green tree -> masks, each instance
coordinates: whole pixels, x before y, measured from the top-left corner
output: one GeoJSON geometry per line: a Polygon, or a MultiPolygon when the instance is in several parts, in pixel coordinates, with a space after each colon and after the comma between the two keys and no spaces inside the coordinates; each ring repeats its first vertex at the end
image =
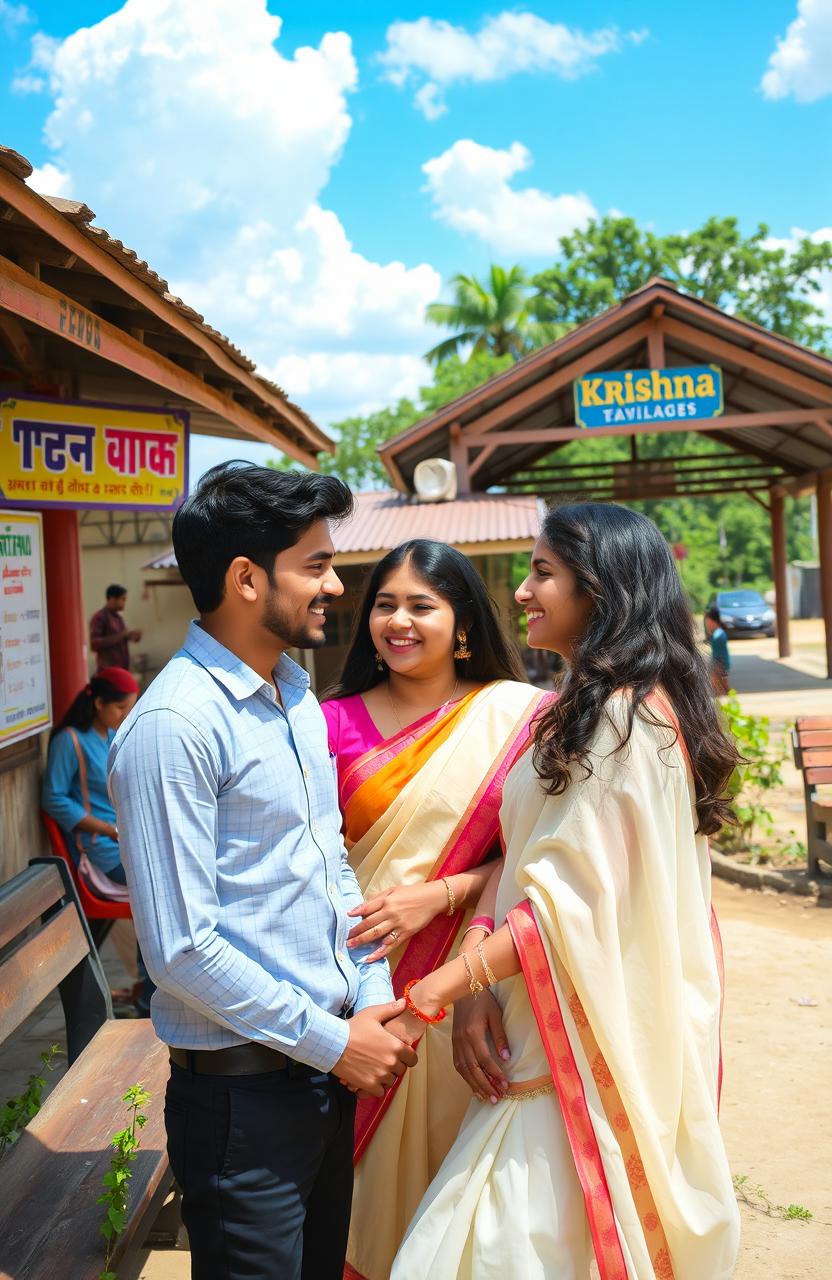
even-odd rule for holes
{"type": "Polygon", "coordinates": [[[797,341],[821,350],[829,349],[830,331],[818,302],[821,287],[819,273],[832,265],[832,241],[815,244],[806,236],[789,249],[771,245],[769,228],[761,223],[751,235],[744,236],[735,217],[712,217],[693,232],[664,236],[641,230],[633,219],[607,216],[562,239],[559,260],[529,281],[534,291],[528,302],[529,311],[541,322],[565,329],[588,320],[656,276],[663,276],[678,285],[681,290],[797,341]]]}
{"type": "Polygon", "coordinates": [[[435,302],[427,306],[426,317],[429,322],[456,331],[427,352],[425,358],[434,365],[470,347],[472,356],[485,353],[500,357],[508,355],[516,358],[535,346],[559,336],[559,327],[538,322],[530,316],[528,308],[528,282],[524,271],[518,265],[507,269],[492,263],[487,281],[483,282],[473,276],[458,274],[451,279],[454,298],[451,303],[435,302]]]}

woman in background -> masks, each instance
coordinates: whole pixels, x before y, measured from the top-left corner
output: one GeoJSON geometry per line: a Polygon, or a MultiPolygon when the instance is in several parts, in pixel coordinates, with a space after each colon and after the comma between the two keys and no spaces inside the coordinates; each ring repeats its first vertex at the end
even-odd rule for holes
{"type": "Polygon", "coordinates": [[[673,557],[655,526],[643,516],[614,505],[578,504],[550,512],[517,598],[527,612],[529,644],[560,653],[568,664],[556,699],[536,724],[534,749],[516,764],[506,783],[500,817],[507,852],[497,894],[494,933],[487,926],[466,936],[462,954],[411,986],[407,1013],[389,1026],[428,1047],[445,1005],[488,988],[497,995],[511,1049],[508,1088],[495,1108],[471,1104],[455,1144],[419,1208],[391,1272],[394,1280],[591,1280],[593,1260],[604,1280],[730,1280],[740,1237],[738,1211],[718,1122],[720,1078],[721,952],[711,907],[708,838],[730,818],[727,788],[738,754],[722,730],[673,557]]]}
{"type": "MultiPolygon", "coordinates": [[[[372,570],[341,679],[323,707],[336,764],[347,847],[365,898],[351,936],[351,945],[372,940],[378,944],[372,959],[389,956],[397,995],[410,979],[443,962],[464,932],[471,910],[499,869],[498,814],[504,776],[529,744],[531,724],[545,696],[525,683],[519,658],[503,634],[483,580],[463,555],[439,541],[415,540],[393,550],[372,570]]],[[[450,1033],[434,1037],[417,1064],[383,1099],[360,1100],[356,1128],[356,1179],[347,1274],[365,1280],[387,1280],[392,1259],[418,1203],[455,1137],[472,1088],[496,1101],[503,1078],[501,1051],[507,1053],[496,1003],[482,1001],[465,1029],[461,1020],[453,1054],[450,1033]],[[476,1070],[464,1084],[452,1067],[469,1059],[476,1070]],[[489,1063],[490,1076],[480,1070],[479,1060],[489,1063]]]]}

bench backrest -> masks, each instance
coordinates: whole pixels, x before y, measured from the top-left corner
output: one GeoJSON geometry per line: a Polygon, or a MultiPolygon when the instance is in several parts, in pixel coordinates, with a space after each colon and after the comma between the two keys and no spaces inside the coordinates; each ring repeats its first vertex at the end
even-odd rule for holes
{"type": "Polygon", "coordinates": [[[58,987],[67,1019],[68,1059],[72,1061],[112,1012],[107,985],[68,871],[58,859],[35,859],[28,868],[0,887],[0,1044],[58,987]]]}
{"type": "Polygon", "coordinates": [[[796,766],[803,771],[806,788],[822,784],[832,783],[832,717],[799,717],[796,722],[793,737],[794,757],[796,766]]]}

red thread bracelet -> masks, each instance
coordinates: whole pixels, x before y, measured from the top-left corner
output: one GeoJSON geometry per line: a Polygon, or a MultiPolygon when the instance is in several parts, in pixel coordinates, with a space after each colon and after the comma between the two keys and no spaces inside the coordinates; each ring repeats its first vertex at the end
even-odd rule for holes
{"type": "Polygon", "coordinates": [[[414,978],[406,984],[403,994],[408,1010],[424,1023],[432,1025],[441,1022],[446,1016],[446,1011],[443,1007],[438,1014],[432,1016],[424,1012],[417,1007],[410,996],[411,989],[420,979],[414,978]]]}
{"type": "Polygon", "coordinates": [[[472,919],[468,927],[470,929],[477,927],[485,928],[493,933],[495,925],[494,918],[484,915],[478,915],[472,919]]]}

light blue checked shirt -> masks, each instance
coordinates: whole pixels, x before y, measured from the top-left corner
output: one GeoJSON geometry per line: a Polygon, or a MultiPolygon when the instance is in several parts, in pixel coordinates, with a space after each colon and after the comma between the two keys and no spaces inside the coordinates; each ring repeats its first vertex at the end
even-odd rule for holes
{"type": "Polygon", "coordinates": [[[347,952],[348,910],[363,899],[343,845],[334,766],[328,752],[326,724],[305,672],[284,654],[274,672],[286,712],[281,709],[272,686],[193,622],[184,644],[145,693],[118,732],[110,754],[110,780],[138,940],[145,963],[158,988],[152,999],[152,1021],[161,1040],[178,1047],[216,1049],[248,1041],[264,1042],[317,1069],[330,1071],[346,1047],[349,1029],[342,1014],[393,999],[387,963],[365,963],[372,945],[347,952]]]}

